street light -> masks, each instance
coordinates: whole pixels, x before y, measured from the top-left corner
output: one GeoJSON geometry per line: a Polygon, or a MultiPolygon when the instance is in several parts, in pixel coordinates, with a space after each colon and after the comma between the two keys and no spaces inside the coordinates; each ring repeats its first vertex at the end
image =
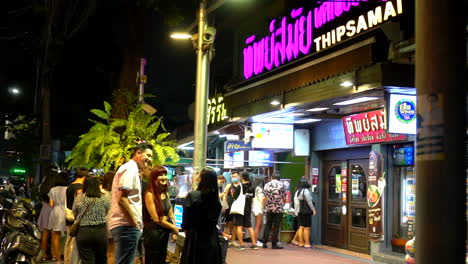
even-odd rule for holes
{"type": "Polygon", "coordinates": [[[11,87],[9,88],[8,89],[9,93],[13,95],[19,95],[21,93],[20,89],[19,89],[16,87],[11,87]]]}
{"type": "Polygon", "coordinates": [[[171,35],[172,38],[181,39],[192,39],[197,53],[196,85],[195,104],[194,127],[194,143],[193,166],[195,175],[203,169],[206,165],[207,141],[207,117],[208,97],[209,85],[210,63],[213,53],[213,46],[215,34],[215,29],[211,27],[207,27],[206,18],[207,13],[212,12],[222,4],[225,0],[219,1],[206,10],[206,0],[201,0],[198,12],[198,23],[194,22],[189,27],[186,33],[175,33],[171,35]],[[197,24],[198,24],[198,34],[193,36],[187,33],[197,24]]]}

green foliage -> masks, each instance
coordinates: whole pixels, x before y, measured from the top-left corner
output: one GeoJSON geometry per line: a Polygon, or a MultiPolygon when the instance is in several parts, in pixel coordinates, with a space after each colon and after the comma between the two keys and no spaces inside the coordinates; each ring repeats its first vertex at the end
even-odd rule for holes
{"type": "Polygon", "coordinates": [[[86,134],[81,135],[79,141],[72,151],[70,156],[66,159],[69,168],[81,166],[99,168],[105,171],[118,168],[121,164],[131,158],[131,151],[138,143],[138,141],[144,141],[153,146],[154,150],[153,165],[164,165],[167,159],[174,161],[178,161],[179,157],[175,149],[176,141],[166,139],[170,134],[163,128],[162,121],[162,117],[147,114],[140,105],[130,111],[127,119],[113,118],[111,116],[112,107],[109,103],[104,102],[104,110],[94,109],[90,111],[103,121],[91,120],[93,125],[86,134]]]}
{"type": "Polygon", "coordinates": [[[281,230],[284,231],[294,231],[294,216],[292,215],[286,214],[288,213],[283,213],[283,218],[281,224],[281,230]]]}

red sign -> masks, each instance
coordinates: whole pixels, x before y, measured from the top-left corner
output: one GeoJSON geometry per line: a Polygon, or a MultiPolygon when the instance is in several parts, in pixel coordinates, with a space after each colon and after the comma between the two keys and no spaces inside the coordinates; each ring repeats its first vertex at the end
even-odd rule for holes
{"type": "Polygon", "coordinates": [[[351,145],[368,144],[382,142],[395,141],[402,140],[406,140],[406,135],[396,134],[391,134],[386,132],[385,113],[383,109],[364,113],[356,114],[348,116],[342,117],[342,122],[345,134],[346,142],[347,145],[351,145]]]}

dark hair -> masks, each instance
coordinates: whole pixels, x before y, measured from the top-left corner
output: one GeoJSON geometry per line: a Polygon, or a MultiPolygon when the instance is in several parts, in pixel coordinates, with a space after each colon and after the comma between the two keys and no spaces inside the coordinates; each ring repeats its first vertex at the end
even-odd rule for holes
{"type": "Polygon", "coordinates": [[[55,186],[68,186],[69,184],[69,177],[67,173],[65,172],[61,172],[56,175],[55,176],[55,186]]]}
{"type": "Polygon", "coordinates": [[[211,194],[213,193],[217,195],[218,193],[217,175],[215,171],[213,169],[209,168],[204,168],[200,173],[199,178],[200,176],[200,181],[197,190],[202,192],[200,193],[205,194],[211,194]]]}
{"type": "Polygon", "coordinates": [[[217,180],[221,180],[226,181],[225,177],[223,175],[219,175],[218,177],[217,175],[217,180]]]}
{"type": "Polygon", "coordinates": [[[50,173],[45,176],[39,186],[39,194],[42,200],[43,201],[48,203],[50,199],[48,195],[49,192],[51,188],[55,187],[55,183],[57,175],[56,173],[50,173]]]}
{"type": "Polygon", "coordinates": [[[152,145],[150,145],[146,143],[139,143],[139,144],[135,146],[132,153],[132,157],[135,156],[136,152],[139,151],[143,152],[148,149],[153,150],[153,149],[152,145]]]}
{"type": "Polygon", "coordinates": [[[306,189],[310,188],[311,186],[308,180],[304,178],[301,178],[298,183],[297,189],[299,190],[306,189]]]}
{"type": "MultiPolygon", "coordinates": [[[[161,197],[161,193],[166,193],[167,191],[167,185],[163,188],[159,188],[157,181],[156,181],[158,177],[162,176],[167,174],[167,171],[165,167],[159,165],[157,166],[156,166],[151,170],[150,177],[147,188],[145,192],[145,194],[149,192],[153,195],[154,203],[158,217],[161,219],[164,215],[165,217],[165,211],[162,202],[161,197]]],[[[151,220],[147,218],[145,222],[151,220]]]]}
{"type": "Polygon", "coordinates": [[[97,177],[93,176],[87,176],[84,181],[83,184],[82,190],[84,194],[88,197],[101,197],[102,193],[100,188],[99,185],[99,180],[97,177]]]}
{"type": "Polygon", "coordinates": [[[242,172],[241,177],[242,180],[250,182],[250,174],[247,172],[242,172]]]}
{"type": "Polygon", "coordinates": [[[76,178],[81,178],[89,175],[89,170],[83,167],[82,167],[76,170],[76,178]]]}
{"type": "Polygon", "coordinates": [[[115,171],[107,171],[102,178],[102,188],[105,190],[110,192],[112,188],[113,179],[115,175],[115,171]]]}

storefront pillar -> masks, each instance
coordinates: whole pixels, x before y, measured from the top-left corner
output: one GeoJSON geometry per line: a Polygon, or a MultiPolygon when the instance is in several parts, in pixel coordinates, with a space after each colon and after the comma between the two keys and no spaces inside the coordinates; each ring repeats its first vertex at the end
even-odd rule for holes
{"type": "Polygon", "coordinates": [[[418,126],[416,148],[416,263],[420,264],[431,263],[465,263],[465,256],[466,224],[465,219],[466,184],[465,159],[466,100],[465,74],[466,70],[465,14],[464,1],[416,0],[416,84],[418,99],[418,126]]]}

